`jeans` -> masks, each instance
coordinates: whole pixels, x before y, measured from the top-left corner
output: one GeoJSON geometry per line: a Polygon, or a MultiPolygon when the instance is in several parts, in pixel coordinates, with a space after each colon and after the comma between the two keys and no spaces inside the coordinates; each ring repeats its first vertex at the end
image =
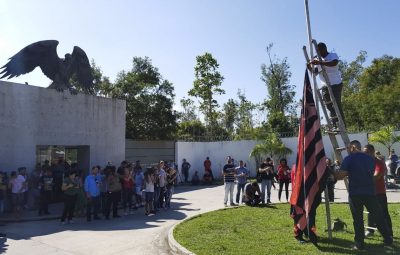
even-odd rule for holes
{"type": "Polygon", "coordinates": [[[328,195],[327,193],[329,201],[330,202],[334,202],[334,191],[335,183],[331,181],[327,181],[326,185],[327,187],[328,195]]]}
{"type": "Polygon", "coordinates": [[[100,206],[101,200],[100,196],[96,196],[98,197],[91,197],[89,200],[88,198],[86,212],[87,220],[91,220],[92,208],[93,206],[93,214],[94,218],[98,218],[98,214],[100,210],[100,206]]]}
{"type": "Polygon", "coordinates": [[[372,219],[376,222],[377,227],[379,231],[383,237],[386,243],[391,244],[392,240],[391,235],[390,237],[389,229],[383,217],[379,217],[382,215],[382,211],[377,199],[375,195],[354,195],[349,197],[349,204],[353,219],[353,224],[355,233],[355,237],[354,239],[357,246],[364,247],[364,232],[363,209],[364,205],[371,215],[372,219]]]}
{"type": "Polygon", "coordinates": [[[159,203],[159,206],[163,208],[165,207],[164,201],[165,203],[167,199],[167,191],[166,187],[160,187],[159,203]]]}
{"type": "Polygon", "coordinates": [[[108,219],[110,215],[111,211],[111,207],[112,205],[113,217],[117,217],[118,215],[118,203],[120,200],[121,196],[121,192],[120,191],[117,191],[113,192],[107,192],[106,197],[106,202],[105,215],[106,219],[108,219]]]}
{"type": "Polygon", "coordinates": [[[185,183],[189,182],[188,181],[189,173],[189,169],[182,169],[182,172],[184,176],[185,183]]]}
{"type": "Polygon", "coordinates": [[[237,188],[236,199],[236,203],[239,203],[239,200],[241,192],[244,193],[244,188],[246,184],[247,183],[237,183],[237,188]]]}
{"type": "Polygon", "coordinates": [[[4,198],[3,200],[2,198],[0,201],[0,214],[3,213],[4,213],[4,210],[5,206],[4,208],[5,202],[4,198]]]}
{"type": "Polygon", "coordinates": [[[132,201],[133,191],[132,189],[125,189],[125,187],[122,191],[123,207],[124,211],[128,210],[130,209],[132,205],[132,201]]]}
{"type": "MultiPolygon", "coordinates": [[[[382,214],[380,216],[385,220],[387,225],[389,229],[389,233],[392,237],[393,236],[392,223],[391,218],[388,211],[388,207],[387,198],[386,194],[377,194],[376,196],[382,210],[382,214]]],[[[377,225],[376,224],[370,212],[368,215],[368,226],[370,227],[374,227],[377,225]]],[[[374,231],[373,229],[369,229],[369,232],[373,233],[374,231]]]]}
{"type": "Polygon", "coordinates": [[[68,195],[64,194],[64,208],[61,220],[63,222],[68,218],[69,221],[72,220],[76,202],[77,198],[77,195],[68,195]]]}
{"type": "Polygon", "coordinates": [[[173,185],[171,186],[167,186],[167,190],[166,195],[167,193],[166,200],[166,208],[170,208],[170,203],[172,196],[174,192],[174,187],[173,185]]]}
{"type": "Polygon", "coordinates": [[[261,186],[261,202],[264,203],[265,201],[265,195],[267,195],[267,201],[270,201],[271,195],[272,180],[270,179],[262,179],[261,186]],[[267,193],[265,192],[266,190],[267,188],[267,193]]]}
{"type": "Polygon", "coordinates": [[[233,204],[233,195],[235,184],[234,182],[225,182],[225,189],[224,204],[227,204],[228,198],[228,192],[230,196],[230,203],[233,204]]]}
{"type": "Polygon", "coordinates": [[[153,200],[154,206],[153,204],[154,210],[158,210],[159,208],[159,204],[160,204],[159,202],[161,189],[160,187],[156,187],[155,185],[154,190],[154,202],[153,200]]]}
{"type": "Polygon", "coordinates": [[[279,188],[278,195],[279,201],[281,200],[281,196],[283,188],[283,185],[285,185],[286,196],[286,200],[288,200],[289,196],[288,189],[289,184],[289,180],[279,180],[279,188]]]}
{"type": "Polygon", "coordinates": [[[51,195],[52,191],[41,191],[40,195],[39,206],[39,214],[45,213],[49,213],[48,209],[48,205],[51,199],[51,195]]]}
{"type": "MultiPolygon", "coordinates": [[[[331,85],[332,92],[336,102],[344,123],[345,123],[345,119],[342,108],[341,97],[343,85],[343,82],[339,84],[331,85]]],[[[329,102],[331,101],[328,88],[329,87],[325,86],[323,87],[322,88],[322,96],[324,100],[324,101],[329,102]]],[[[336,113],[334,107],[332,103],[326,105],[330,113],[331,118],[336,117],[336,113]]],[[[334,118],[333,120],[332,118],[332,122],[336,127],[337,125],[338,119],[334,118]]]]}

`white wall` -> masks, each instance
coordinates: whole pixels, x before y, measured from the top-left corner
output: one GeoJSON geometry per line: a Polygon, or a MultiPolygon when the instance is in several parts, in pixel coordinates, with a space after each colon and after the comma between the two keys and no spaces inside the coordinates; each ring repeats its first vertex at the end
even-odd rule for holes
{"type": "Polygon", "coordinates": [[[0,81],[0,171],[15,171],[17,167],[24,166],[30,169],[34,167],[36,159],[36,145],[60,145],[75,146],[86,145],[90,146],[90,165],[100,164],[104,166],[108,160],[119,164],[125,157],[125,101],[81,94],[72,95],[67,91],[61,93],[55,90],[21,84],[0,81]]]}
{"type": "MultiPolygon", "coordinates": [[[[220,176],[221,170],[225,163],[225,160],[228,155],[232,156],[236,160],[243,160],[247,165],[251,172],[251,176],[255,176],[256,171],[255,160],[249,157],[250,152],[258,142],[249,140],[247,141],[235,141],[213,142],[176,142],[176,159],[179,165],[179,169],[181,169],[182,158],[185,158],[192,165],[189,176],[191,177],[195,170],[199,171],[200,176],[202,176],[204,172],[203,162],[207,156],[209,157],[212,162],[212,169],[215,176],[216,177],[220,176]]],[[[287,157],[288,164],[291,165],[295,163],[297,154],[297,137],[293,137],[289,138],[283,138],[282,140],[285,145],[293,151],[293,153],[287,157]]],[[[334,157],[334,152],[330,141],[329,136],[323,136],[323,140],[326,156],[333,159],[334,157]]],[[[367,133],[358,133],[356,134],[349,134],[349,140],[359,140],[363,146],[367,143],[367,133]]],[[[380,150],[382,154],[387,156],[387,151],[379,146],[375,147],[380,150]]],[[[341,139],[338,135],[337,138],[340,147],[344,146],[341,139]]],[[[396,144],[397,152],[399,151],[400,144],[396,144]]],[[[347,152],[343,151],[341,155],[345,156],[347,152]]]]}

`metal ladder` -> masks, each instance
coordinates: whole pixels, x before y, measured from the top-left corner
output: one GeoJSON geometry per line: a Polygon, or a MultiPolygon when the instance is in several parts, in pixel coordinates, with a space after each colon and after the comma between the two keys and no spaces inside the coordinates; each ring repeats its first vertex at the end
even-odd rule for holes
{"type": "MultiPolygon", "coordinates": [[[[334,150],[335,158],[341,162],[343,162],[342,151],[346,150],[346,146],[351,142],[346,131],[345,125],[337,104],[336,99],[334,98],[330,82],[324,66],[320,65],[322,70],[322,74],[326,82],[326,86],[327,86],[330,97],[331,102],[326,102],[322,96],[321,93],[322,88],[317,89],[316,93],[318,100],[321,104],[324,115],[328,125],[329,130],[327,132],[334,150]],[[327,104],[333,104],[334,109],[337,117],[330,118],[327,111],[327,104]],[[333,122],[331,121],[335,118],[338,120],[338,130],[334,130],[333,122]],[[339,135],[343,141],[344,147],[340,147],[337,139],[337,135],[339,135]]],[[[311,40],[317,54],[318,60],[322,62],[322,58],[318,49],[316,40],[311,40]]],[[[303,46],[303,50],[307,63],[311,62],[308,54],[306,46],[303,46]]],[[[345,177],[344,182],[348,191],[348,179],[349,178],[345,177]]],[[[313,71],[312,70],[312,74],[315,75],[313,71]]]]}

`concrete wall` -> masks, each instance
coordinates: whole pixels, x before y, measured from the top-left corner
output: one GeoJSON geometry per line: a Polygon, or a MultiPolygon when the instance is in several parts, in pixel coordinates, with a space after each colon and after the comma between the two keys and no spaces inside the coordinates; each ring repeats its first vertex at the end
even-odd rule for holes
{"type": "Polygon", "coordinates": [[[126,108],[125,101],[81,94],[73,95],[66,91],[61,93],[51,89],[0,81],[0,171],[11,171],[20,166],[26,166],[29,170],[34,167],[36,159],[36,145],[45,145],[90,146],[90,165],[99,164],[104,166],[108,160],[119,164],[125,157],[125,114],[126,108]]]}
{"type": "Polygon", "coordinates": [[[140,160],[142,164],[146,165],[147,164],[151,164],[159,162],[161,160],[175,160],[175,141],[138,141],[127,139],[126,142],[126,151],[125,153],[127,161],[134,162],[137,160],[140,160]]]}
{"type": "MultiPolygon", "coordinates": [[[[214,142],[176,142],[176,159],[180,166],[184,157],[192,165],[189,176],[191,177],[195,170],[199,171],[200,176],[202,176],[204,172],[203,162],[207,156],[208,156],[212,162],[212,168],[213,172],[216,177],[220,176],[221,170],[225,163],[226,156],[230,155],[236,160],[243,160],[247,165],[253,177],[256,173],[256,167],[254,158],[248,158],[251,151],[258,142],[248,140],[250,141],[236,141],[214,142]]],[[[291,138],[283,138],[282,140],[285,145],[293,151],[293,153],[287,157],[289,166],[295,163],[297,154],[297,137],[293,137],[291,138]]],[[[323,136],[323,140],[325,151],[327,157],[334,158],[334,152],[330,141],[329,136],[323,136]]],[[[349,134],[350,141],[356,139],[360,141],[363,146],[368,142],[367,133],[360,133],[356,134],[349,134]]],[[[382,154],[387,156],[387,151],[380,146],[376,146],[376,149],[381,151],[382,154]]],[[[338,135],[337,139],[340,147],[344,146],[338,135]]],[[[399,150],[400,144],[396,144],[395,148],[397,153],[399,150]]],[[[342,156],[346,156],[346,152],[342,152],[342,156]]]]}

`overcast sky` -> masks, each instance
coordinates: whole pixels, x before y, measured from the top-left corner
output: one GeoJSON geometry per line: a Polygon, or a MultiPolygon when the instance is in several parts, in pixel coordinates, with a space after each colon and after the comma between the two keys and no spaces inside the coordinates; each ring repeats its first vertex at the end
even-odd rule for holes
{"type": "MultiPolygon", "coordinates": [[[[131,69],[132,56],[148,56],[163,76],[175,85],[176,101],[178,105],[181,98],[185,96],[192,85],[194,78],[195,57],[206,52],[211,52],[220,64],[220,71],[225,78],[222,86],[226,91],[226,95],[217,98],[221,105],[230,98],[235,98],[238,88],[245,92],[248,98],[254,102],[261,102],[267,95],[266,87],[260,79],[260,66],[267,61],[265,48],[270,42],[274,43],[273,52],[280,58],[287,57],[292,73],[291,83],[296,85],[297,99],[302,90],[305,67],[302,46],[307,44],[307,35],[305,13],[303,0],[256,0],[249,1],[227,0],[169,0],[127,1],[117,0],[85,1],[71,0],[65,1],[43,0],[1,0],[0,5],[0,66],[4,65],[10,57],[27,45],[40,40],[55,39],[59,41],[58,52],[59,56],[72,52],[73,46],[77,45],[85,50],[89,58],[94,60],[102,69],[104,74],[114,80],[118,71],[131,69]]],[[[368,54],[368,62],[385,54],[400,56],[400,40],[398,30],[400,22],[400,1],[390,0],[343,0],[327,1],[309,0],[313,38],[324,42],[344,60],[353,60],[360,50],[366,50],[368,54]]],[[[37,69],[30,74],[15,78],[10,81],[48,87],[50,81],[37,69]]]]}

